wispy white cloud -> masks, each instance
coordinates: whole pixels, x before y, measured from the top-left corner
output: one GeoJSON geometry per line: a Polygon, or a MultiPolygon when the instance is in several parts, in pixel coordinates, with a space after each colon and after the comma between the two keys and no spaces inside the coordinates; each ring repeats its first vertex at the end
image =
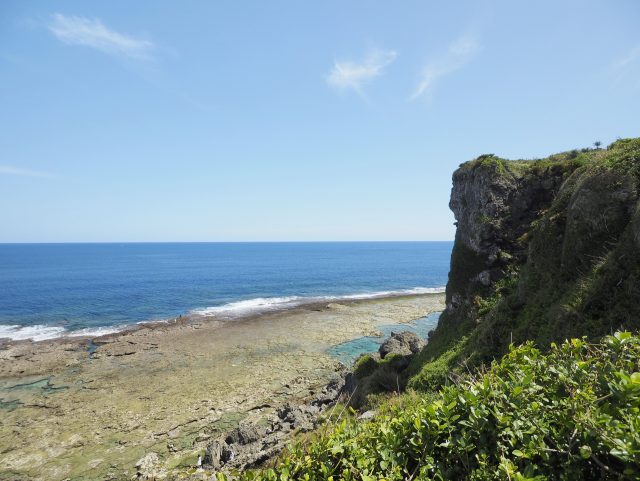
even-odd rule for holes
{"type": "Polygon", "coordinates": [[[77,45],[90,47],[112,55],[123,56],[138,59],[150,59],[154,45],[151,41],[124,34],[110,29],[103,24],[99,19],[93,19],[77,16],[67,16],[56,12],[52,17],[51,22],[47,25],[50,32],[61,41],[70,45],[77,45]]]}
{"type": "Polygon", "coordinates": [[[23,169],[8,165],[0,165],[0,175],[14,176],[35,177],[54,177],[54,175],[46,172],[23,169]]]}
{"type": "Polygon", "coordinates": [[[623,57],[614,62],[614,67],[621,69],[625,68],[635,62],[635,61],[640,59],[640,45],[637,45],[626,53],[623,57]]]}
{"type": "Polygon", "coordinates": [[[471,36],[462,36],[452,43],[449,47],[449,53],[456,56],[461,57],[468,56],[474,54],[479,48],[478,40],[471,36]]]}
{"type": "Polygon", "coordinates": [[[372,50],[361,62],[343,61],[335,61],[333,66],[330,72],[326,78],[327,83],[331,86],[341,90],[352,89],[362,96],[364,95],[362,89],[364,84],[383,74],[386,67],[390,65],[397,57],[397,53],[392,50],[372,50]]]}
{"type": "Polygon", "coordinates": [[[411,96],[412,100],[422,96],[432,89],[437,80],[462,68],[477,52],[481,48],[478,42],[473,36],[462,36],[450,44],[445,55],[437,61],[431,62],[424,67],[418,84],[411,96]]]}

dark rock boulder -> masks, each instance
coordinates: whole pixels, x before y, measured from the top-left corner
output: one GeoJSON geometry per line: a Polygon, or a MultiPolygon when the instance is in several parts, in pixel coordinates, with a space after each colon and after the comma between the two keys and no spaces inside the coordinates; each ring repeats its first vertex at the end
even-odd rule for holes
{"type": "Polygon", "coordinates": [[[317,407],[306,405],[296,405],[288,403],[279,408],[277,412],[279,418],[286,423],[288,423],[288,427],[293,430],[297,429],[302,432],[311,431],[314,427],[314,421],[319,411],[317,407]]]}
{"type": "Polygon", "coordinates": [[[316,394],[314,398],[310,401],[309,405],[317,407],[322,410],[327,406],[335,403],[345,389],[346,373],[343,373],[330,381],[327,385],[323,387],[320,393],[316,394]]]}
{"type": "Polygon", "coordinates": [[[204,463],[210,465],[215,469],[218,469],[234,458],[234,452],[224,440],[218,439],[208,445],[205,452],[204,463]]]}
{"type": "Polygon", "coordinates": [[[236,444],[245,445],[259,440],[265,433],[267,429],[251,424],[244,424],[239,426],[226,436],[225,441],[228,445],[236,444]]]}
{"type": "Polygon", "coordinates": [[[394,354],[404,356],[409,356],[417,353],[427,344],[414,333],[410,331],[403,331],[401,332],[392,332],[390,337],[382,343],[379,349],[380,356],[383,360],[388,354],[394,354]]]}

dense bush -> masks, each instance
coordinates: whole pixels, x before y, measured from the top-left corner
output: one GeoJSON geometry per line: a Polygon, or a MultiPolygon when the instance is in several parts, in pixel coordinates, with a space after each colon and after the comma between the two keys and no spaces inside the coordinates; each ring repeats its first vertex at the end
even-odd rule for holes
{"type": "Polygon", "coordinates": [[[460,360],[467,345],[468,341],[468,337],[464,337],[445,351],[439,352],[430,357],[428,350],[424,350],[413,358],[409,371],[412,375],[408,383],[408,387],[424,392],[437,390],[442,386],[448,383],[449,378],[460,368],[460,360]]]}
{"type": "Polygon", "coordinates": [[[370,354],[364,354],[359,357],[354,364],[352,371],[355,378],[359,380],[371,375],[379,366],[377,360],[373,358],[370,354]]]}
{"type": "Polygon", "coordinates": [[[406,371],[410,361],[411,356],[406,356],[393,353],[389,353],[384,359],[376,359],[371,355],[367,354],[360,356],[354,365],[352,372],[357,385],[349,400],[349,405],[356,408],[363,409],[372,405],[369,401],[370,396],[382,393],[395,392],[399,392],[405,390],[408,374],[406,371]]]}
{"type": "Polygon", "coordinates": [[[413,395],[408,403],[395,404],[381,411],[374,421],[343,420],[332,432],[305,446],[293,447],[274,469],[241,474],[241,480],[427,480],[570,480],[639,479],[640,469],[640,337],[619,333],[594,344],[575,339],[558,346],[553,344],[548,354],[543,354],[530,343],[513,349],[499,362],[495,361],[486,372],[474,375],[470,373],[456,383],[441,390],[435,401],[413,395]]]}

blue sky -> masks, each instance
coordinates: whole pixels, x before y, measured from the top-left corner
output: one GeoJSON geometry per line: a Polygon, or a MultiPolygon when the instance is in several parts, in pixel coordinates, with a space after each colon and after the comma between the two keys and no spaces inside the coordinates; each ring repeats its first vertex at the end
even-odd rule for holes
{"type": "Polygon", "coordinates": [[[371,240],[441,240],[454,238],[453,217],[447,208],[452,172],[460,163],[487,152],[513,158],[536,158],[558,151],[640,135],[640,4],[637,0],[589,1],[460,1],[456,2],[288,1],[256,2],[218,1],[19,1],[0,2],[0,242],[133,241],[371,240]]]}

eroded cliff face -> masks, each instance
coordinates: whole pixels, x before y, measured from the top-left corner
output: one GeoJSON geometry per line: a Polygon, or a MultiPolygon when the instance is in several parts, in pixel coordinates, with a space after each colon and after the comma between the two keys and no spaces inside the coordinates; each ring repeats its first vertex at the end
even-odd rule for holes
{"type": "Polygon", "coordinates": [[[450,204],[457,223],[456,239],[451,264],[450,277],[447,289],[447,303],[448,314],[452,314],[462,306],[469,304],[474,294],[486,294],[489,287],[509,272],[509,267],[524,260],[526,244],[521,239],[532,223],[551,203],[570,168],[541,171],[521,171],[509,168],[505,162],[494,157],[482,157],[473,162],[462,166],[454,173],[450,204]]]}
{"type": "Polygon", "coordinates": [[[533,168],[523,163],[514,163],[491,156],[483,156],[475,160],[462,165],[453,175],[453,183],[449,207],[454,213],[457,227],[446,294],[447,306],[435,336],[461,336],[474,325],[477,317],[477,300],[491,295],[497,283],[514,272],[527,258],[527,236],[532,224],[551,205],[565,179],[579,166],[576,162],[548,165],[539,165],[533,168]]]}
{"type": "Polygon", "coordinates": [[[570,336],[600,336],[620,327],[640,329],[640,207],[638,201],[640,186],[640,139],[624,139],[616,142],[606,149],[574,151],[535,161],[508,161],[492,156],[484,156],[462,165],[454,174],[450,205],[458,223],[447,289],[447,306],[439,325],[430,338],[434,344],[446,344],[462,336],[470,336],[469,352],[486,359],[505,350],[509,343],[533,339],[541,345],[570,336]]]}

